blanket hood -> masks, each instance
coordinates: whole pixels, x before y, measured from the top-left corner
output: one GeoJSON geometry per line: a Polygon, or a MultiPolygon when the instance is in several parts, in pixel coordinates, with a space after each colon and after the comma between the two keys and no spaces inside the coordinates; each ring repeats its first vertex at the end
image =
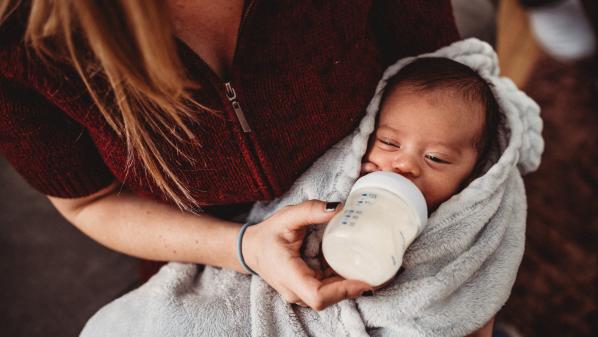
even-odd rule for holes
{"type": "Polygon", "coordinates": [[[378,111],[381,98],[386,86],[387,80],[399,72],[403,67],[419,58],[432,57],[442,57],[450,59],[465,65],[476,71],[489,83],[499,105],[501,113],[505,116],[506,124],[498,131],[501,138],[501,153],[509,146],[515,149],[518,155],[511,158],[501,158],[501,165],[517,165],[521,174],[526,174],[534,171],[538,168],[544,148],[544,143],[541,133],[543,125],[540,115],[540,107],[509,79],[499,75],[499,65],[497,56],[492,47],[487,43],[474,38],[459,41],[431,53],[424,54],[414,57],[403,58],[387,68],[377,87],[376,92],[368,107],[368,111],[373,110],[378,111]]]}
{"type": "MultiPolygon", "coordinates": [[[[541,134],[543,123],[540,117],[540,107],[508,78],[499,76],[499,65],[497,55],[489,44],[474,38],[470,38],[465,40],[459,41],[433,52],[401,59],[387,68],[378,84],[374,95],[367,108],[366,116],[362,119],[359,130],[362,135],[368,135],[373,132],[375,125],[375,120],[388,79],[395,75],[404,67],[419,58],[434,57],[441,57],[450,59],[470,67],[488,82],[499,106],[500,112],[504,117],[504,123],[498,128],[500,153],[495,156],[499,160],[492,165],[486,173],[492,175],[505,175],[499,179],[476,179],[469,186],[474,186],[483,183],[493,182],[497,185],[502,183],[506,177],[505,166],[516,167],[522,175],[535,171],[539,166],[544,148],[544,142],[541,134]]],[[[366,148],[355,148],[356,152],[364,155],[366,148]]],[[[481,190],[493,191],[496,186],[487,186],[481,190]]],[[[479,192],[479,185],[471,189],[464,189],[464,193],[470,190],[479,192]]],[[[363,147],[363,141],[352,144],[357,147],[363,147]]]]}

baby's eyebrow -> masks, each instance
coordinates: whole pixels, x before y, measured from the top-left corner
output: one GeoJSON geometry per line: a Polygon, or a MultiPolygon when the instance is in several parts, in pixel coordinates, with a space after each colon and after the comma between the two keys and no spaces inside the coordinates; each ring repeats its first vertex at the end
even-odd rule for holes
{"type": "Polygon", "coordinates": [[[378,130],[382,129],[386,129],[390,131],[395,133],[399,133],[399,130],[392,127],[388,125],[380,125],[378,128],[378,130]]]}
{"type": "MultiPolygon", "coordinates": [[[[459,146],[442,141],[433,141],[429,143],[430,144],[428,145],[441,147],[445,149],[449,152],[459,155],[461,154],[461,150],[459,146]]],[[[398,129],[394,128],[393,127],[386,124],[378,126],[377,131],[383,130],[384,131],[389,131],[393,133],[399,134],[401,133],[398,129]]]]}
{"type": "Polygon", "coordinates": [[[444,149],[450,151],[448,152],[453,152],[457,154],[460,154],[461,152],[460,148],[443,142],[433,142],[429,144],[432,146],[438,147],[442,147],[444,149]]]}
{"type": "Polygon", "coordinates": [[[442,141],[432,141],[434,142],[430,142],[430,145],[445,147],[451,149],[456,149],[456,146],[450,144],[442,141]]]}

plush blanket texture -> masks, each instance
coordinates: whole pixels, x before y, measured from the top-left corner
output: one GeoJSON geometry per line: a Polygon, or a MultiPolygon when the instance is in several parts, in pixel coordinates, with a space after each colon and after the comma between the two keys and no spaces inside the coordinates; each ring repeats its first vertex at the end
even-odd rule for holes
{"type": "MultiPolygon", "coordinates": [[[[104,307],[85,326],[81,336],[389,336],[463,336],[479,328],[495,315],[508,298],[523,254],[526,216],[526,201],[522,175],[535,170],[539,164],[544,145],[541,135],[542,123],[537,105],[508,79],[500,77],[496,55],[489,45],[476,39],[468,39],[419,57],[446,57],[462,63],[475,70],[492,85],[505,120],[500,129],[500,150],[489,164],[487,172],[439,207],[430,217],[427,227],[406,252],[403,263],[404,270],[387,286],[373,296],[343,301],[320,312],[288,304],[260,278],[217,268],[175,263],[170,263],[144,285],[104,307]]],[[[286,194],[273,202],[256,204],[248,218],[249,222],[259,222],[281,207],[309,199],[344,200],[359,174],[361,159],[366,150],[368,138],[374,129],[376,116],[387,79],[416,58],[411,57],[400,60],[386,70],[358,128],[326,153],[303,174],[286,194]]],[[[323,227],[315,227],[307,237],[304,254],[309,264],[316,265],[323,227]]]]}

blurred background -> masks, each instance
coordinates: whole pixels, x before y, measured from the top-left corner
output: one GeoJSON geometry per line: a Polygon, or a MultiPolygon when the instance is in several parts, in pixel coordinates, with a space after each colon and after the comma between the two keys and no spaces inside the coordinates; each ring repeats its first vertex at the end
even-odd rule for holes
{"type": "MultiPolygon", "coordinates": [[[[464,37],[475,36],[494,44],[498,51],[503,75],[508,76],[538,102],[542,109],[546,146],[541,169],[525,178],[529,207],[526,252],[510,299],[497,316],[498,336],[598,336],[597,293],[598,281],[597,218],[598,136],[598,59],[594,53],[598,8],[595,0],[581,2],[570,0],[543,1],[535,0],[453,0],[458,27],[464,37]]],[[[57,213],[45,197],[32,189],[17,175],[4,159],[0,157],[0,324],[3,336],[76,336],[87,319],[103,305],[139,285],[139,261],[107,250],[80,233],[57,213]]]]}

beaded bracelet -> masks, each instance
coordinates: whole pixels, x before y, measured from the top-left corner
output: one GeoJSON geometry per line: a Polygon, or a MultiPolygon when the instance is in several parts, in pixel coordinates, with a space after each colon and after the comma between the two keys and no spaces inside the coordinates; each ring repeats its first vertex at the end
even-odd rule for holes
{"type": "Polygon", "coordinates": [[[246,271],[254,275],[259,276],[256,272],[251,269],[246,263],[243,256],[242,249],[242,242],[243,236],[246,230],[249,226],[256,225],[249,223],[245,223],[241,228],[237,238],[237,253],[240,263],[245,270],[246,271]]]}

